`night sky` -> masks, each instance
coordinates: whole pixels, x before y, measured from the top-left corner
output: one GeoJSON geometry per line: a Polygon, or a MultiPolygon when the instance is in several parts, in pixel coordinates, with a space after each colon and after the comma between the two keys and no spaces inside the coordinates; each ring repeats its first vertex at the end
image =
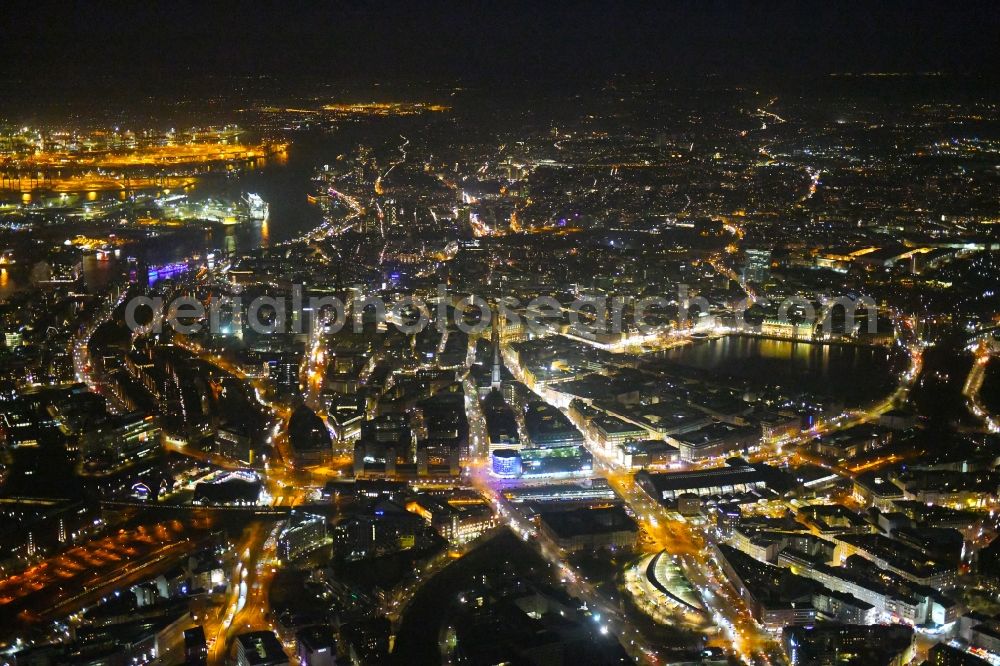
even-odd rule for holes
{"type": "Polygon", "coordinates": [[[994,76],[1000,59],[1000,10],[995,2],[626,3],[473,2],[429,3],[413,0],[406,2],[155,3],[7,2],[1,16],[0,65],[4,79],[53,84],[82,77],[159,76],[166,80],[189,77],[258,74],[355,79],[464,80],[468,81],[584,79],[621,73],[676,75],[713,73],[725,76],[809,76],[831,72],[942,71],[994,76]]]}

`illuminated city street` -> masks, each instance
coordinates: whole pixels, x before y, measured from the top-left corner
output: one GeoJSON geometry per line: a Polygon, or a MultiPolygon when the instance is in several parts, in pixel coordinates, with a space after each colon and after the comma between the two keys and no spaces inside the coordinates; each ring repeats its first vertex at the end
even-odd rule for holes
{"type": "Polygon", "coordinates": [[[1000,107],[996,102],[1000,9],[994,3],[864,3],[848,6],[742,3],[387,3],[176,6],[155,1],[121,8],[39,1],[2,12],[0,130],[0,666],[386,666],[534,664],[735,666],[1000,666],[1000,107]]]}

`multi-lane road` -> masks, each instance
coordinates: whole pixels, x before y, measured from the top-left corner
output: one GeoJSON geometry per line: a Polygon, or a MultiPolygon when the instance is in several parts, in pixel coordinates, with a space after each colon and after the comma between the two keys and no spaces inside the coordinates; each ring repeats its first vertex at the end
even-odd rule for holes
{"type": "Polygon", "coordinates": [[[276,564],[275,557],[278,527],[271,522],[256,521],[247,526],[241,538],[234,548],[234,563],[229,586],[223,603],[218,612],[210,616],[203,626],[209,642],[209,664],[224,664],[235,636],[250,631],[274,628],[270,617],[269,588],[274,576],[276,564]]]}

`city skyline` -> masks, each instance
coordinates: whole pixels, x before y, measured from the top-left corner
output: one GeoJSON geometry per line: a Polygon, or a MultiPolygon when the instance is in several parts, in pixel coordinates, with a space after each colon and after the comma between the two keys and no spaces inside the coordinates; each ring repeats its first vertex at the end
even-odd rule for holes
{"type": "Polygon", "coordinates": [[[1000,106],[995,87],[1000,11],[988,4],[873,3],[458,4],[332,3],[12,7],[2,18],[0,125],[0,664],[304,664],[624,664],[938,666],[1000,664],[1000,106]]]}

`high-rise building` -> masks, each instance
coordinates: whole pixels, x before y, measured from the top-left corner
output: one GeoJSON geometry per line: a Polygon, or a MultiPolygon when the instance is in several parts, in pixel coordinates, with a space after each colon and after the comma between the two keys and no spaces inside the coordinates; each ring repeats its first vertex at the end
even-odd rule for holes
{"type": "Polygon", "coordinates": [[[743,269],[743,277],[745,281],[752,282],[765,282],[770,276],[771,250],[767,249],[758,249],[750,248],[745,251],[745,261],[743,269]]]}
{"type": "Polygon", "coordinates": [[[237,635],[236,640],[236,666],[285,666],[288,662],[288,658],[281,643],[272,631],[258,631],[237,635]]]}
{"type": "Polygon", "coordinates": [[[80,452],[84,470],[104,472],[116,469],[159,453],[160,449],[160,426],[153,416],[137,412],[120,416],[110,416],[82,433],[80,441],[80,452]]]}
{"type": "Polygon", "coordinates": [[[193,665],[203,665],[207,663],[207,642],[203,627],[199,625],[184,631],[185,663],[193,665]]]}
{"type": "Polygon", "coordinates": [[[293,510],[291,514],[287,525],[280,535],[278,542],[278,552],[280,559],[284,562],[290,562],[324,544],[327,536],[325,516],[311,513],[293,510]]]}
{"type": "Polygon", "coordinates": [[[946,643],[937,643],[927,654],[927,660],[923,663],[932,666],[986,666],[989,662],[963,650],[951,646],[946,643]]]}
{"type": "Polygon", "coordinates": [[[844,624],[823,624],[825,625],[785,627],[783,631],[783,641],[793,666],[835,663],[862,666],[874,665],[897,666],[908,663],[913,658],[913,628],[905,625],[876,625],[868,626],[844,624]]]}
{"type": "Polygon", "coordinates": [[[337,656],[337,646],[332,627],[320,625],[302,629],[296,634],[297,654],[300,663],[304,666],[334,666],[338,663],[337,656]]]}
{"type": "Polygon", "coordinates": [[[956,648],[944,643],[939,643],[931,648],[928,654],[928,660],[924,663],[933,666],[985,666],[991,662],[963,650],[956,648]]]}
{"type": "Polygon", "coordinates": [[[380,617],[369,620],[365,620],[341,626],[341,639],[346,645],[346,651],[352,663],[365,666],[385,663],[389,653],[389,637],[391,629],[389,621],[385,617],[380,617]]]}
{"type": "Polygon", "coordinates": [[[491,376],[491,388],[494,390],[499,390],[501,385],[501,366],[500,343],[498,315],[493,316],[492,333],[492,339],[493,361],[491,376]]]}

